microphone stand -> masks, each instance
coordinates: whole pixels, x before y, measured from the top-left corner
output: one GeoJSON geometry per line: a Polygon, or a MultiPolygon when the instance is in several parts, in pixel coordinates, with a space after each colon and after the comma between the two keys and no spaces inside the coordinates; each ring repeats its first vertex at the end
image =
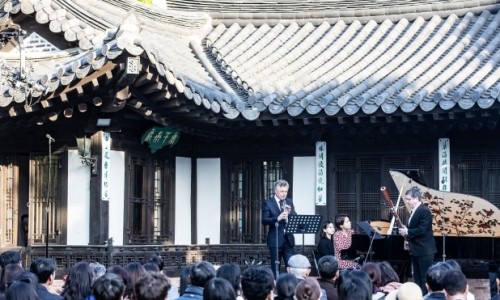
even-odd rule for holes
{"type": "Polygon", "coordinates": [[[275,224],[276,230],[276,252],[275,269],[275,279],[277,279],[279,274],[279,265],[280,263],[279,250],[278,246],[279,244],[278,240],[279,236],[278,229],[279,231],[279,222],[278,220],[275,224]]]}
{"type": "Polygon", "coordinates": [[[53,140],[50,136],[51,135],[47,135],[48,141],[49,156],[48,175],[48,179],[47,196],[45,208],[46,208],[46,235],[45,239],[46,245],[45,244],[46,255],[47,259],[49,257],[48,252],[49,254],[49,223],[50,225],[49,218],[49,203],[51,195],[51,177],[52,159],[51,144],[53,140]]]}

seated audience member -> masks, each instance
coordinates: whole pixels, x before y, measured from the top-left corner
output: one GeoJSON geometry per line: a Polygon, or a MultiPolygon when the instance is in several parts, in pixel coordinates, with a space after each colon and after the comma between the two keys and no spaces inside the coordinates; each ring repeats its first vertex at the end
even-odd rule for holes
{"type": "Polygon", "coordinates": [[[161,256],[161,255],[155,253],[151,253],[146,256],[144,261],[144,265],[148,263],[152,263],[157,265],[160,272],[161,271],[162,271],[164,267],[164,262],[161,256]]]}
{"type": "Polygon", "coordinates": [[[309,274],[311,270],[311,265],[308,258],[303,255],[299,254],[294,254],[296,255],[291,256],[289,260],[288,261],[288,265],[287,269],[288,273],[290,273],[294,275],[299,279],[305,279],[309,274]]]}
{"type": "Polygon", "coordinates": [[[148,263],[143,264],[143,266],[146,272],[160,272],[160,270],[157,264],[150,262],[146,262],[148,263]]]}
{"type": "Polygon", "coordinates": [[[138,279],[135,285],[135,300],[160,300],[167,299],[168,294],[171,284],[169,280],[163,273],[159,272],[146,272],[143,276],[138,279]]]}
{"type": "Polygon", "coordinates": [[[190,267],[184,267],[181,271],[180,275],[179,282],[178,294],[181,296],[183,295],[185,290],[190,283],[190,279],[189,277],[190,271],[190,267]]]}
{"type": "Polygon", "coordinates": [[[40,299],[34,287],[27,283],[20,281],[12,281],[8,286],[5,291],[4,300],[40,300],[40,299]]]}
{"type": "MultiPolygon", "coordinates": [[[[460,264],[455,260],[451,259],[450,259],[446,261],[446,265],[447,264],[452,267],[452,269],[458,270],[462,272],[460,264]]],[[[467,291],[467,300],[475,300],[475,296],[469,291],[467,291]]]]}
{"type": "Polygon", "coordinates": [[[40,258],[33,261],[30,266],[30,271],[35,274],[38,279],[38,285],[36,289],[39,296],[42,300],[59,300],[63,299],[62,297],[51,292],[50,293],[49,287],[54,283],[55,279],[55,272],[57,267],[55,260],[48,258],[40,258]]]}
{"type": "Polygon", "coordinates": [[[359,270],[353,269],[355,270],[345,270],[340,272],[338,280],[338,292],[339,300],[372,300],[372,285],[371,280],[369,276],[366,272],[359,270]]]}
{"type": "Polygon", "coordinates": [[[122,279],[119,275],[112,273],[105,273],[105,274],[96,279],[92,287],[92,293],[96,300],[119,300],[123,299],[123,297],[125,290],[125,285],[122,279]]]}
{"type": "Polygon", "coordinates": [[[326,255],[330,255],[335,256],[334,251],[333,236],[335,232],[335,228],[334,224],[330,221],[325,221],[327,222],[324,222],[322,227],[322,231],[320,235],[320,240],[317,246],[317,255],[316,259],[318,260],[322,257],[326,255]]]}
{"type": "Polygon", "coordinates": [[[466,277],[461,271],[455,269],[447,271],[443,277],[442,284],[445,291],[445,295],[447,300],[457,300],[459,299],[463,300],[467,299],[468,286],[466,277]]]}
{"type": "Polygon", "coordinates": [[[93,262],[88,264],[93,273],[93,279],[94,281],[98,279],[98,278],[106,273],[106,267],[100,263],[98,262],[93,262]]]}
{"type": "Polygon", "coordinates": [[[339,274],[338,269],[338,261],[333,255],[327,255],[318,260],[318,271],[320,276],[317,280],[320,286],[325,292],[328,300],[338,300],[338,293],[336,285],[336,280],[339,274]]]}
{"type": "Polygon", "coordinates": [[[16,276],[25,271],[24,270],[19,264],[9,264],[2,269],[2,270],[4,273],[4,289],[10,282],[14,281],[16,276]]]}
{"type": "Polygon", "coordinates": [[[319,300],[321,296],[322,293],[319,285],[316,280],[315,280],[311,278],[306,278],[303,280],[299,281],[295,290],[295,299],[298,300],[319,300]]]}
{"type": "Polygon", "coordinates": [[[242,274],[241,284],[242,286],[243,295],[246,300],[273,300],[274,276],[271,269],[267,267],[261,266],[257,266],[255,267],[251,267],[245,270],[242,274]]]}
{"type": "Polygon", "coordinates": [[[215,277],[208,281],[203,290],[203,300],[236,300],[236,294],[230,282],[224,278],[215,277]]]}
{"type": "Polygon", "coordinates": [[[295,289],[298,283],[298,280],[295,275],[294,275],[290,273],[283,273],[278,276],[278,278],[276,281],[275,293],[276,295],[274,299],[275,300],[293,300],[294,298],[295,293],[295,289]]]}
{"type": "MultiPolygon", "coordinates": [[[[29,271],[23,271],[21,272],[16,274],[12,281],[19,281],[27,283],[32,286],[35,290],[36,292],[39,281],[38,283],[38,277],[33,273],[29,271]]],[[[11,281],[10,280],[8,284],[10,284],[11,281]]]]}
{"type": "Polygon", "coordinates": [[[216,277],[221,278],[223,278],[229,281],[233,288],[237,296],[237,299],[239,299],[243,300],[241,290],[241,269],[239,265],[231,263],[225,263],[217,269],[216,273],[216,277]]]}
{"type": "Polygon", "coordinates": [[[426,274],[426,286],[429,294],[424,295],[424,300],[433,300],[438,299],[445,300],[445,295],[442,282],[444,276],[447,271],[451,270],[451,267],[447,264],[442,262],[438,262],[429,268],[426,274]]]}
{"type": "Polygon", "coordinates": [[[190,284],[188,284],[183,294],[178,299],[186,300],[187,299],[203,299],[203,289],[207,282],[211,279],[215,277],[216,273],[215,269],[212,264],[206,261],[201,261],[190,267],[190,274],[189,276],[190,280],[190,284]]]}
{"type": "Polygon", "coordinates": [[[117,265],[113,266],[112,266],[107,269],[107,272],[115,274],[119,276],[122,280],[125,286],[124,299],[129,299],[132,297],[134,288],[133,288],[131,280],[129,275],[125,268],[121,266],[117,265]]]}
{"type": "Polygon", "coordinates": [[[373,262],[367,262],[361,266],[361,270],[367,273],[369,276],[372,282],[372,300],[376,300],[384,297],[385,293],[380,290],[381,282],[381,271],[378,264],[373,262]]]}
{"type": "Polygon", "coordinates": [[[93,272],[90,268],[87,262],[82,261],[75,264],[70,270],[65,282],[63,286],[63,290],[61,294],[65,299],[85,299],[91,295],[91,286],[93,282],[93,272]]]}
{"type": "Polygon", "coordinates": [[[388,292],[395,290],[400,287],[402,283],[401,283],[398,275],[394,269],[392,267],[389,262],[385,261],[383,261],[378,263],[381,271],[381,283],[380,290],[387,293],[388,292]]]}
{"type": "Polygon", "coordinates": [[[423,299],[422,296],[422,291],[420,287],[416,284],[413,282],[406,282],[401,285],[398,289],[391,292],[385,297],[385,300],[419,300],[423,299]]]}
{"type": "Polygon", "coordinates": [[[6,285],[5,275],[6,267],[11,264],[17,264],[22,267],[21,264],[21,259],[20,255],[18,251],[6,251],[1,254],[0,255],[0,266],[1,270],[0,279],[0,294],[1,294],[5,291],[6,285]]]}
{"type": "Polygon", "coordinates": [[[135,285],[138,279],[142,277],[146,272],[146,271],[140,262],[131,262],[126,265],[125,264],[125,269],[127,272],[129,276],[131,285],[133,290],[132,295],[135,293],[135,285]]]}
{"type": "Polygon", "coordinates": [[[497,294],[493,296],[490,300],[500,300],[500,267],[499,267],[496,272],[496,281],[495,279],[497,290],[497,294]]]}

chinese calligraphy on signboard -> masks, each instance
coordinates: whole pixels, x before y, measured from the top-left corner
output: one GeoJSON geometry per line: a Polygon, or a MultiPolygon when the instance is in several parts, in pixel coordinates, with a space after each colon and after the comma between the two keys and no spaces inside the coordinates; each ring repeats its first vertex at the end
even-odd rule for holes
{"type": "Polygon", "coordinates": [[[110,133],[104,131],[102,134],[102,166],[101,164],[102,176],[101,199],[105,201],[109,201],[110,185],[110,164],[111,146],[111,142],[110,133]]]}
{"type": "Polygon", "coordinates": [[[448,138],[439,138],[439,149],[438,153],[439,157],[439,190],[444,191],[450,191],[450,142],[448,138]]]}
{"type": "Polygon", "coordinates": [[[326,205],[326,142],[316,142],[316,157],[315,164],[316,162],[315,195],[315,199],[316,205],[321,206],[326,205]]]}
{"type": "Polygon", "coordinates": [[[153,127],[144,133],[141,139],[141,144],[148,142],[152,154],[166,145],[170,145],[171,147],[177,143],[180,137],[180,133],[177,129],[166,127],[153,127]]]}

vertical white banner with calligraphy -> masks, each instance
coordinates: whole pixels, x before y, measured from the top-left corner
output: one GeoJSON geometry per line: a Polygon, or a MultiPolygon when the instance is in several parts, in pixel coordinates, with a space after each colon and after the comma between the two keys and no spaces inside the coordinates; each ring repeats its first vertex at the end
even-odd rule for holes
{"type": "Polygon", "coordinates": [[[315,177],[316,175],[315,182],[315,201],[316,205],[321,206],[325,206],[326,204],[326,146],[326,142],[322,141],[316,143],[316,172],[315,177]]]}
{"type": "Polygon", "coordinates": [[[439,191],[450,191],[450,142],[448,138],[440,138],[438,143],[439,145],[439,149],[438,153],[439,157],[439,191]]]}
{"type": "Polygon", "coordinates": [[[101,200],[105,201],[109,201],[110,189],[110,174],[111,142],[110,133],[106,132],[102,132],[102,146],[101,173],[102,177],[101,180],[102,184],[101,191],[101,200]]]}

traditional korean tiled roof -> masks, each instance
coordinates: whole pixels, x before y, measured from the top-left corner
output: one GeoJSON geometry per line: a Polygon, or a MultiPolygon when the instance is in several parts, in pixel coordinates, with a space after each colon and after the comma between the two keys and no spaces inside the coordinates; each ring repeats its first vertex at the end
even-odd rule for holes
{"type": "MultiPolygon", "coordinates": [[[[40,26],[48,26],[52,32],[62,34],[67,41],[76,43],[82,51],[78,55],[62,61],[49,72],[38,74],[37,83],[45,88],[23,91],[4,85],[0,97],[0,118],[31,112],[20,104],[28,92],[33,97],[55,97],[58,90],[95,72],[105,73],[104,66],[122,56],[142,56],[147,63],[132,89],[140,92],[142,99],[153,99],[154,103],[128,104],[152,115],[169,115],[172,98],[176,95],[177,103],[209,112],[214,119],[265,120],[284,115],[289,118],[371,117],[389,115],[431,114],[473,110],[486,110],[500,107],[500,28],[500,1],[367,1],[249,1],[198,1],[167,1],[167,9],[160,9],[125,0],[100,1],[44,0],[3,0],[0,13],[0,24],[5,24],[9,18],[18,14],[34,15],[40,26]],[[145,88],[147,81],[157,81],[158,85],[145,88]]],[[[165,118],[155,117],[158,122],[165,122],[165,118]]]]}

